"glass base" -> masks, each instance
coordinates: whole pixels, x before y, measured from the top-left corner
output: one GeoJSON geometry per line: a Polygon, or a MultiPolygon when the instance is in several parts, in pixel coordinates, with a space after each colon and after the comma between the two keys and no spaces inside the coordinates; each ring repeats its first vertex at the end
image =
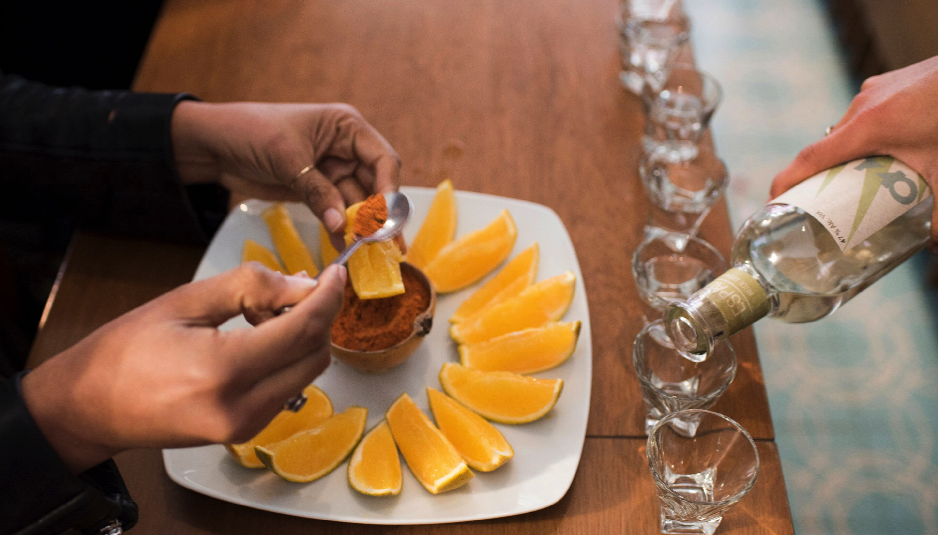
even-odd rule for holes
{"type": "MultiPolygon", "coordinates": [[[[694,437],[699,426],[700,420],[700,415],[696,415],[686,418],[681,418],[672,420],[672,428],[679,434],[688,437],[694,437]]],[[[646,435],[651,435],[654,428],[662,418],[668,415],[663,414],[657,409],[653,409],[646,413],[645,422],[645,431],[646,435]]],[[[686,408],[709,408],[701,406],[699,407],[683,407],[686,408]]]]}
{"type": "Polygon", "coordinates": [[[698,534],[713,535],[721,522],[722,517],[709,521],[691,521],[668,518],[662,512],[660,524],[660,531],[664,534],[698,534]]]}

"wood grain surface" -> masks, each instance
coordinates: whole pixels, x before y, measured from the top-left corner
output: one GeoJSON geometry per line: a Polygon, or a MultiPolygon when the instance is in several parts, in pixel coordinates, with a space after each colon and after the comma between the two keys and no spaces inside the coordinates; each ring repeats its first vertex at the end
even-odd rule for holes
{"type": "MultiPolygon", "coordinates": [[[[137,450],[120,454],[116,460],[141,511],[140,522],[132,531],[138,535],[161,534],[218,534],[235,535],[328,533],[333,534],[387,534],[406,533],[458,535],[467,534],[532,534],[607,535],[616,533],[640,535],[658,533],[659,514],[657,498],[645,455],[645,439],[591,438],[586,440],[583,457],[570,490],[558,503],[546,509],[518,516],[466,523],[408,526],[365,525],[312,520],[251,509],[212,498],[180,487],[170,480],[164,472],[161,453],[155,450],[137,450]]],[[[760,458],[760,474],[752,491],[727,513],[717,533],[723,535],[794,534],[776,446],[770,441],[757,441],[760,458]]]]}
{"type": "MultiPolygon", "coordinates": [[[[135,81],[135,89],[146,91],[189,91],[208,101],[345,102],[352,104],[392,143],[404,161],[403,182],[408,185],[435,186],[443,176],[452,176],[456,188],[534,201],[555,209],[567,227],[579,256],[590,306],[595,369],[588,435],[642,436],[644,407],[630,362],[632,341],[642,326],[640,305],[630,267],[630,256],[642,239],[648,206],[637,173],[642,125],[640,99],[621,88],[617,76],[620,64],[614,0],[529,0],[462,2],[448,0],[402,1],[215,0],[208,2],[169,0],[157,25],[135,81]],[[462,149],[460,159],[445,155],[453,145],[462,149]]],[[[733,338],[740,358],[740,371],[719,407],[760,439],[773,437],[763,379],[750,332],[733,338]]],[[[732,233],[723,203],[709,216],[703,235],[727,254],[732,233]]]]}
{"type": "MultiPolygon", "coordinates": [[[[642,310],[630,269],[631,254],[641,241],[648,208],[636,169],[641,153],[642,112],[638,98],[622,89],[617,79],[620,57],[614,20],[616,0],[481,0],[473,3],[442,0],[167,0],[136,78],[135,89],[142,91],[189,91],[207,101],[346,102],[354,105],[386,136],[403,158],[403,184],[433,187],[446,176],[459,188],[542,203],[559,213],[576,246],[589,302],[594,362],[591,406],[585,450],[572,488],[558,504],[536,513],[490,521],[423,527],[366,526],[312,521],[259,511],[208,498],[175,485],[167,478],[158,450],[124,452],[116,459],[143,513],[135,533],[379,533],[657,533],[658,515],[651,477],[644,459],[644,408],[630,359],[632,343],[642,324],[642,310]]],[[[29,361],[35,366],[127,310],[190,280],[202,250],[91,235],[77,236],[29,361]]],[[[729,514],[719,533],[793,533],[762,375],[752,334],[748,329],[732,339],[741,364],[736,378],[715,409],[737,420],[758,440],[763,467],[756,489],[729,514]]],[[[733,233],[722,201],[708,217],[701,234],[727,254],[733,233]]]]}

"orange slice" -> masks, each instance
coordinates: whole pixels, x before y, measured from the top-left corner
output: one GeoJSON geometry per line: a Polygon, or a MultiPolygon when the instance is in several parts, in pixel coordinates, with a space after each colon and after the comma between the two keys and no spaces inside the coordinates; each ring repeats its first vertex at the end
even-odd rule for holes
{"type": "Polygon", "coordinates": [[[506,371],[521,374],[533,373],[553,368],[565,362],[574,352],[580,331],[581,323],[578,321],[569,323],[550,323],[544,326],[509,333],[475,345],[463,345],[459,347],[460,361],[463,366],[484,371],[506,371]]]}
{"type": "Polygon", "coordinates": [[[485,372],[468,368],[454,363],[444,363],[439,374],[439,380],[445,392],[457,401],[489,420],[509,424],[520,424],[535,421],[549,412],[557,402],[563,387],[562,379],[544,380],[507,372],[485,372]]]}
{"type": "Polygon", "coordinates": [[[333,415],[333,406],[327,395],[315,386],[309,385],[302,391],[307,397],[307,402],[299,412],[282,411],[257,435],[247,442],[239,444],[229,444],[225,446],[234,459],[242,465],[248,468],[263,468],[263,464],[258,458],[255,452],[254,446],[269,446],[286,439],[299,432],[317,427],[333,415]]]}
{"type": "Polygon", "coordinates": [[[446,179],[437,186],[436,193],[425,218],[413,241],[408,248],[406,260],[413,265],[422,269],[434,259],[442,248],[452,242],[455,235],[457,220],[457,205],[451,180],[446,179]]]}
{"type": "MultiPolygon", "coordinates": [[[[400,250],[394,241],[363,244],[349,259],[348,264],[349,277],[353,288],[360,299],[372,299],[389,297],[401,294],[405,292],[400,266],[403,257],[400,250]]],[[[351,238],[347,234],[346,242],[351,244],[351,238]]]]}
{"type": "Polygon", "coordinates": [[[435,494],[455,489],[467,483],[474,475],[460,454],[442,433],[416,405],[405,392],[391,405],[386,414],[393,436],[410,470],[416,478],[430,493],[435,494]]]}
{"type": "Polygon", "coordinates": [[[275,203],[262,211],[261,215],[267,225],[275,247],[289,274],[294,274],[304,270],[311,277],[316,276],[319,272],[308,249],[302,241],[293,223],[285,206],[281,203],[275,203]]]}
{"type": "Polygon", "coordinates": [[[533,283],[536,278],[539,256],[539,245],[535,242],[532,246],[520,253],[503,267],[499,272],[462,303],[450,319],[450,322],[458,323],[494,304],[518,294],[533,283]]]}
{"type": "Polygon", "coordinates": [[[269,446],[255,446],[255,452],[262,463],[279,476],[291,482],[311,482],[327,474],[337,467],[351,452],[363,434],[367,416],[367,409],[360,407],[350,407],[342,413],[334,415],[315,428],[298,433],[285,440],[269,446]]]}
{"type": "Polygon", "coordinates": [[[436,389],[427,387],[427,393],[433,415],[439,428],[459,452],[471,468],[485,472],[495,470],[513,457],[514,453],[511,446],[500,432],[491,424],[483,418],[436,389]]]}
{"type": "Polygon", "coordinates": [[[262,264],[269,269],[285,273],[285,269],[275,254],[269,249],[255,241],[247,239],[244,244],[242,255],[242,263],[252,261],[256,261],[262,264]]]}
{"type": "Polygon", "coordinates": [[[485,228],[469,233],[445,246],[424,270],[437,292],[452,292],[463,288],[477,281],[494,269],[506,259],[513,248],[517,235],[517,230],[509,212],[505,210],[485,228]]]}
{"type": "MultiPolygon", "coordinates": [[[[388,241],[362,245],[350,258],[347,265],[352,286],[360,300],[388,297],[401,294],[405,291],[399,263],[404,259],[400,249],[394,241],[388,241]]],[[[320,253],[325,266],[332,262],[339,254],[332,245],[325,227],[320,223],[320,253]]],[[[346,211],[347,221],[345,239],[347,244],[351,243],[355,217],[362,202],[349,206],[346,211]]]]}
{"type": "Polygon", "coordinates": [[[366,434],[354,451],[350,459],[347,472],[349,483],[357,491],[364,494],[374,496],[387,496],[399,494],[402,488],[402,474],[399,456],[390,428],[385,420],[366,434]]]}
{"type": "Polygon", "coordinates": [[[504,334],[529,328],[539,327],[563,317],[572,302],[575,288],[576,277],[571,271],[533,284],[519,294],[493,306],[451,327],[450,334],[460,344],[477,344],[504,334]]]}

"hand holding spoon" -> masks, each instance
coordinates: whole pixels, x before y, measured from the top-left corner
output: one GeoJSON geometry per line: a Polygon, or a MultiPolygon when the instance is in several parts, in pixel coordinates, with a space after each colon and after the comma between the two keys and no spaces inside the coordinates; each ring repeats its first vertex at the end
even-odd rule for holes
{"type": "MultiPolygon", "coordinates": [[[[411,200],[404,194],[399,192],[383,193],[387,208],[387,218],[382,227],[369,236],[355,236],[354,241],[347,246],[337,258],[329,264],[345,264],[354,252],[364,243],[372,243],[390,240],[400,234],[411,213],[411,200]]],[[[298,412],[305,404],[307,400],[305,394],[301,393],[287,400],[283,408],[292,412],[298,412]]],[[[282,312],[288,312],[292,307],[283,307],[282,312]]],[[[325,266],[320,274],[325,271],[325,266]]],[[[319,275],[314,278],[318,279],[319,275]]]]}

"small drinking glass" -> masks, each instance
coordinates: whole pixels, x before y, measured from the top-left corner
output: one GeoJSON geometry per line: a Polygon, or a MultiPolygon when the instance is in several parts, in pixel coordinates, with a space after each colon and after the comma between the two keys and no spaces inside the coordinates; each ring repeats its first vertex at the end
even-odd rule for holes
{"type": "MultiPolygon", "coordinates": [[[[644,328],[634,340],[632,360],[641,388],[643,399],[647,408],[645,423],[645,434],[650,434],[655,425],[668,414],[686,409],[706,409],[712,407],[734,379],[737,368],[735,352],[729,342],[722,340],[714,347],[713,354],[701,363],[688,360],[671,342],[664,329],[663,320],[657,320],[644,328]]],[[[691,414],[686,417],[673,420],[672,426],[690,436],[694,435],[699,423],[699,414],[691,414]]]]}
{"type": "Polygon", "coordinates": [[[759,458],[755,443],[747,431],[731,419],[721,414],[705,410],[690,409],[670,414],[661,420],[648,437],[646,454],[659,498],[661,532],[667,534],[713,534],[727,511],[752,489],[759,473],[759,458]],[[699,423],[695,434],[688,435],[675,423],[692,415],[696,417],[699,423]]]}
{"type": "Polygon", "coordinates": [[[690,64],[673,64],[663,73],[649,74],[643,87],[642,94],[645,128],[643,142],[646,153],[658,148],[667,152],[673,160],[689,160],[696,157],[698,142],[722,99],[722,88],[715,78],[690,64]]]}
{"type": "Polygon", "coordinates": [[[645,325],[662,318],[664,312],[672,302],[686,300],[727,270],[727,264],[722,255],[711,245],[704,240],[679,233],[661,233],[647,239],[634,251],[632,259],[632,273],[640,296],[645,304],[649,307],[644,314],[645,325]]]}
{"type": "Polygon", "coordinates": [[[700,225],[712,207],[724,193],[728,182],[728,171],[723,161],[708,147],[695,148],[695,157],[689,160],[678,157],[665,147],[657,147],[644,155],[639,164],[639,173],[646,194],[651,201],[648,230],[661,229],[671,232],[681,232],[692,236],[696,235],[700,225]]]}
{"type": "Polygon", "coordinates": [[[620,74],[620,80],[626,88],[637,95],[641,95],[647,75],[660,79],[665,78],[668,67],[672,64],[690,35],[690,21],[675,5],[675,1],[662,0],[658,1],[649,0],[641,1],[632,0],[620,3],[620,10],[617,16],[617,22],[619,29],[623,68],[620,74]]]}

